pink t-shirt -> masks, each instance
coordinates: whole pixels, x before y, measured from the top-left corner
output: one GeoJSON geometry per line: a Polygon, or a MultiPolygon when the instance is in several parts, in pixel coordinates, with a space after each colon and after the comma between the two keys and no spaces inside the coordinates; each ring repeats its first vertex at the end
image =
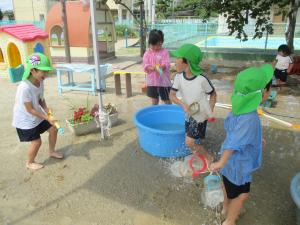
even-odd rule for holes
{"type": "Polygon", "coordinates": [[[143,60],[143,66],[144,70],[147,74],[146,79],[147,86],[152,86],[169,87],[171,86],[170,73],[170,60],[169,53],[167,49],[162,48],[158,51],[155,51],[151,49],[149,49],[144,53],[143,60]],[[156,71],[149,71],[148,69],[149,67],[157,65],[159,63],[160,67],[165,66],[165,69],[162,75],[158,74],[160,73],[156,71]]]}

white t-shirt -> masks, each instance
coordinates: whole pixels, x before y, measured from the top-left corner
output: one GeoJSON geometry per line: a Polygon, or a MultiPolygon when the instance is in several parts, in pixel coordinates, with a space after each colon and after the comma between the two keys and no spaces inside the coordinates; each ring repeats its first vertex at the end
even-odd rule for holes
{"type": "Polygon", "coordinates": [[[41,123],[42,121],[43,120],[27,112],[24,103],[29,102],[31,102],[34,109],[44,114],[44,112],[38,101],[43,99],[44,87],[43,82],[41,82],[39,87],[33,85],[30,81],[26,80],[25,81],[21,81],[21,82],[18,86],[15,99],[15,103],[13,113],[13,120],[12,125],[17,128],[24,129],[31,129],[35,127],[41,123]]]}
{"type": "Polygon", "coordinates": [[[275,66],[276,69],[280,70],[284,70],[288,69],[290,63],[291,65],[293,62],[290,56],[285,56],[285,57],[278,54],[276,57],[277,62],[275,66]]]}
{"type": "Polygon", "coordinates": [[[182,97],[182,101],[187,105],[190,105],[195,102],[198,102],[200,106],[200,111],[196,114],[192,116],[197,122],[203,122],[209,118],[212,117],[212,111],[210,107],[208,99],[208,95],[212,93],[215,90],[209,79],[205,76],[204,75],[196,76],[195,76],[191,78],[187,78],[184,73],[178,73],[180,74],[176,74],[172,88],[172,90],[178,91],[180,96],[182,97]]]}

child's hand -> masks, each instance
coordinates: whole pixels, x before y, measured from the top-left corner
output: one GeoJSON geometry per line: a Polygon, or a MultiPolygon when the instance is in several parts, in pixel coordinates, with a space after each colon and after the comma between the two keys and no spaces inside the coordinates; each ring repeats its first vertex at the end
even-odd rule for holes
{"type": "Polygon", "coordinates": [[[47,121],[53,126],[55,126],[55,123],[58,121],[54,119],[55,118],[48,117],[47,121]]]}
{"type": "Polygon", "coordinates": [[[189,113],[189,106],[188,106],[185,104],[183,104],[182,107],[185,113],[189,113]]]}
{"type": "Polygon", "coordinates": [[[156,71],[156,67],[154,66],[150,66],[146,69],[150,72],[156,71]]]}
{"type": "Polygon", "coordinates": [[[224,166],[221,161],[217,161],[219,162],[212,163],[209,168],[209,170],[213,172],[217,171],[223,167],[224,166]]]}

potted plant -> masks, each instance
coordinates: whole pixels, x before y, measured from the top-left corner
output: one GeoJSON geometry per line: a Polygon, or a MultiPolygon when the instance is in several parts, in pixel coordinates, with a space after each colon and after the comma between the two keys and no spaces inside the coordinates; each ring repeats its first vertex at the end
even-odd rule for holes
{"type": "MultiPolygon", "coordinates": [[[[73,111],[73,118],[66,120],[67,123],[70,130],[76,135],[82,135],[86,134],[100,130],[99,122],[99,118],[98,114],[99,110],[99,106],[100,105],[96,104],[89,110],[89,109],[81,107],[73,111]]],[[[108,113],[109,117],[110,126],[114,126],[116,123],[118,119],[118,115],[117,108],[113,105],[109,103],[103,106],[103,108],[106,113],[108,113]]]]}

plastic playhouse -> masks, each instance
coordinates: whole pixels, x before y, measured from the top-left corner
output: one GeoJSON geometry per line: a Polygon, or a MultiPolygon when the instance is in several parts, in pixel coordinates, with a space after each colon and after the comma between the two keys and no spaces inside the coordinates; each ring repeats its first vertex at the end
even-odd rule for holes
{"type": "Polygon", "coordinates": [[[50,55],[48,40],[48,35],[42,30],[38,28],[32,24],[23,24],[21,25],[13,25],[1,26],[0,29],[0,75],[5,77],[8,73],[12,82],[20,81],[25,67],[21,64],[24,64],[28,56],[35,52],[41,52],[49,57],[50,55]]]}
{"type": "Polygon", "coordinates": [[[39,52],[43,53],[48,56],[50,56],[49,46],[48,41],[48,35],[42,30],[38,28],[32,24],[20,24],[16,25],[1,26],[0,29],[0,75],[6,77],[8,74],[12,82],[20,81],[25,67],[21,64],[24,64],[27,57],[28,56],[35,52],[39,52]]]}
{"type": "MultiPolygon", "coordinates": [[[[74,63],[93,63],[93,56],[91,32],[90,9],[83,4],[82,1],[66,1],[66,9],[68,28],[68,32],[70,48],[71,60],[74,63]]],[[[100,56],[102,58],[110,58],[115,56],[115,46],[116,38],[114,22],[111,12],[107,5],[103,4],[99,1],[96,5],[97,15],[97,34],[98,32],[97,42],[99,46],[100,56]]],[[[61,14],[62,12],[61,7],[61,3],[57,2],[49,11],[46,20],[45,29],[49,37],[50,49],[53,63],[61,63],[65,62],[64,38],[63,31],[63,23],[61,14]]]]}

